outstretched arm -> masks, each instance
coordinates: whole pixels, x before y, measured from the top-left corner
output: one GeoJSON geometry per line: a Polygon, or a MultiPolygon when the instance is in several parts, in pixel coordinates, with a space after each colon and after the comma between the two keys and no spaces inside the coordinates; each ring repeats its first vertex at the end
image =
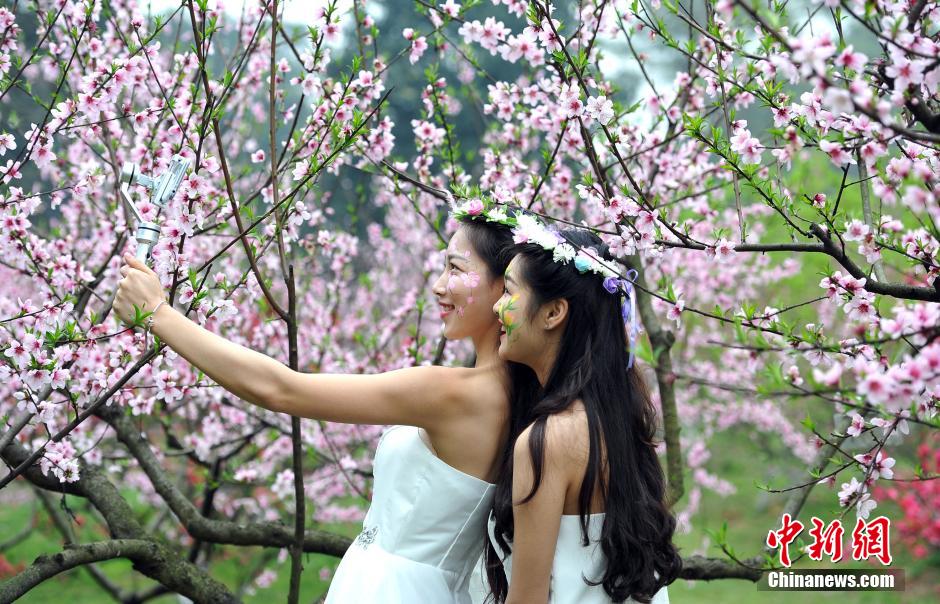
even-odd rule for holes
{"type": "MultiPolygon", "coordinates": [[[[434,367],[416,367],[375,375],[347,375],[307,374],[294,371],[277,360],[225,339],[200,326],[167,304],[162,304],[153,316],[153,331],[161,340],[220,385],[242,399],[271,410],[303,417],[350,423],[389,424],[410,424],[434,430],[453,416],[461,414],[461,402],[471,387],[469,370],[434,367]]],[[[115,312],[126,322],[133,321],[135,305],[150,313],[165,296],[162,285],[149,267],[132,257],[124,256],[127,264],[120,270],[125,277],[119,284],[114,303],[115,312]]]]}

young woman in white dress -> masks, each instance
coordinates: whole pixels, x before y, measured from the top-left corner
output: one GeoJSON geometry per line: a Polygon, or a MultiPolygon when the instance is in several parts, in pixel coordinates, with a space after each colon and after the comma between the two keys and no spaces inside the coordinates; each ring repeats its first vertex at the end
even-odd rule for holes
{"type": "Polygon", "coordinates": [[[491,307],[503,291],[503,273],[514,251],[510,228],[484,213],[474,215],[457,212],[461,225],[448,244],[444,269],[434,286],[447,339],[471,338],[477,354],[474,368],[416,367],[370,375],[307,374],[294,371],[278,361],[209,332],[165,303],[164,289],[152,270],[128,254],[113,306],[118,316],[131,323],[135,305],[154,315],[152,330],[161,340],[227,390],[246,401],[277,412],[335,422],[397,425],[384,433],[375,454],[373,499],[361,532],[341,562],[332,580],[327,603],[363,603],[470,602],[466,582],[483,546],[486,519],[492,501],[498,458],[508,438],[509,402],[520,384],[538,387],[531,369],[499,360],[497,353],[499,326],[491,307]]]}
{"type": "Polygon", "coordinates": [[[641,376],[637,372],[624,323],[627,318],[635,339],[635,305],[631,308],[632,282],[616,277],[606,247],[596,235],[584,230],[550,231],[534,220],[520,219],[515,240],[524,242],[506,270],[504,295],[493,308],[502,323],[499,356],[532,367],[543,389],[524,422],[526,426],[505,449],[489,526],[486,573],[496,603],[527,603],[582,604],[630,601],[668,603],[666,586],[677,578],[682,561],[672,541],[676,521],[664,503],[665,479],[654,448],[655,413],[641,376]]]}

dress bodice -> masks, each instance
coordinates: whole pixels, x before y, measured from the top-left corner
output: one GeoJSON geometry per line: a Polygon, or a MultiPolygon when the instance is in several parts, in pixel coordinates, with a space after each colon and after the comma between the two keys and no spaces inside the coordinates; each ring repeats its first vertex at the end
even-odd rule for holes
{"type": "Polygon", "coordinates": [[[382,435],[374,458],[374,479],[372,503],[363,524],[363,531],[354,546],[374,542],[387,552],[464,575],[468,574],[482,549],[486,518],[492,502],[495,486],[452,467],[435,455],[421,437],[421,429],[410,426],[393,426],[382,435]]]}
{"type": "MultiPolygon", "coordinates": [[[[589,514],[588,530],[589,546],[582,545],[579,515],[562,515],[552,568],[549,602],[553,604],[598,604],[612,602],[601,584],[594,586],[585,583],[585,577],[595,583],[603,576],[606,560],[599,543],[602,532],[605,513],[589,514]]],[[[653,597],[650,604],[665,604],[669,602],[667,589],[664,585],[653,597]]],[[[507,579],[511,579],[512,565],[512,551],[502,553],[503,564],[507,579]]],[[[501,551],[494,538],[495,520],[490,514],[487,526],[489,537],[497,552],[501,551]]]]}
{"type": "Polygon", "coordinates": [[[496,486],[457,470],[437,457],[421,437],[421,429],[410,426],[395,426],[382,433],[375,456],[372,502],[359,535],[348,549],[334,575],[326,599],[326,604],[412,604],[418,602],[449,604],[470,604],[469,579],[475,563],[483,549],[487,513],[491,506],[496,486]]]}

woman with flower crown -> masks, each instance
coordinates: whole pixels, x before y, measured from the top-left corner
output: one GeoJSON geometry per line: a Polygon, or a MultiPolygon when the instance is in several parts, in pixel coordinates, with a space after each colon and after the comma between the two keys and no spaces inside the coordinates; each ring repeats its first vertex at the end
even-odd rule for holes
{"type": "Polygon", "coordinates": [[[538,388],[530,369],[498,359],[499,324],[491,309],[503,290],[503,273],[514,252],[509,217],[498,208],[486,209],[480,200],[472,200],[455,209],[454,216],[461,223],[446,248],[444,269],[433,286],[447,339],[471,338],[477,355],[474,368],[415,367],[374,375],[336,375],[297,373],[275,360],[224,339],[204,329],[168,305],[157,274],[127,253],[113,308],[125,322],[133,322],[135,306],[150,314],[150,328],[161,340],[219,384],[243,400],[276,411],[302,417],[346,423],[396,424],[382,435],[375,455],[373,498],[361,532],[343,558],[333,578],[326,601],[330,603],[469,603],[468,582],[470,573],[482,550],[486,519],[492,502],[498,460],[509,434],[510,400],[538,388]]]}
{"type": "Polygon", "coordinates": [[[543,388],[503,452],[486,547],[486,576],[496,603],[549,602],[556,604],[582,604],[631,601],[668,603],[667,585],[676,579],[682,561],[671,541],[676,522],[664,502],[665,480],[654,447],[655,414],[645,385],[635,366],[633,348],[638,332],[632,279],[620,278],[602,240],[589,231],[572,229],[552,232],[531,216],[520,216],[514,234],[521,247],[506,269],[504,294],[493,307],[501,322],[499,357],[531,367],[543,388]]]}

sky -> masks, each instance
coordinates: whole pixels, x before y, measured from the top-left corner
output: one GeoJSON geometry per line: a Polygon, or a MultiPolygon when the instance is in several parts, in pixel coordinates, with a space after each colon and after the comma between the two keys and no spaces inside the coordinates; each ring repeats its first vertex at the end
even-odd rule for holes
{"type": "MultiPolygon", "coordinates": [[[[284,7],[283,20],[287,22],[301,24],[309,22],[314,9],[327,5],[327,0],[279,0],[278,5],[284,7]]],[[[140,6],[145,8],[149,5],[155,14],[174,10],[180,5],[181,0],[140,0],[140,6]]],[[[235,17],[240,15],[245,4],[257,5],[257,0],[228,0],[221,3],[225,8],[226,12],[235,17]]],[[[345,12],[347,7],[351,4],[351,0],[340,0],[338,7],[341,12],[345,12]]],[[[216,0],[209,0],[209,7],[219,6],[220,2],[216,0]]]]}

